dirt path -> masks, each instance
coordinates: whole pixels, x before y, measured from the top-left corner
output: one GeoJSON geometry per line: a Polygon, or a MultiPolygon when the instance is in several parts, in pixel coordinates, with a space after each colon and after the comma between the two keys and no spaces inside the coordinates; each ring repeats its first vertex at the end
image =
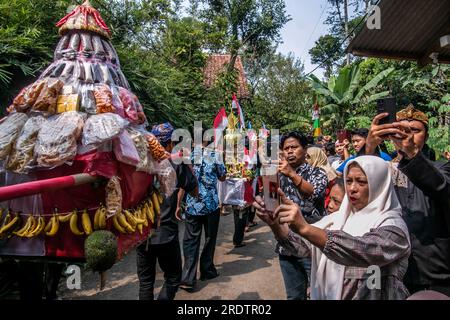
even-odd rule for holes
{"type": "MultiPolygon", "coordinates": [[[[232,238],[234,229],[233,216],[229,215],[221,218],[216,248],[215,263],[220,276],[213,280],[206,282],[198,281],[197,291],[189,294],[183,290],[179,290],[176,297],[177,300],[206,300],[210,299],[243,300],[263,299],[268,300],[282,300],[286,299],[283,281],[277,256],[274,252],[276,242],[269,228],[259,221],[257,226],[251,229],[245,236],[246,247],[235,249],[232,244],[232,238]]],[[[118,263],[108,272],[106,288],[101,292],[98,291],[99,283],[99,276],[89,272],[82,277],[81,290],[67,290],[64,278],[61,284],[60,298],[65,299],[100,299],[134,300],[138,298],[138,281],[136,273],[136,256],[134,250],[122,261],[118,263]]],[[[155,290],[155,297],[159,291],[163,282],[162,272],[158,272],[155,290]]],[[[180,239],[182,239],[184,228],[180,226],[180,239]]]]}

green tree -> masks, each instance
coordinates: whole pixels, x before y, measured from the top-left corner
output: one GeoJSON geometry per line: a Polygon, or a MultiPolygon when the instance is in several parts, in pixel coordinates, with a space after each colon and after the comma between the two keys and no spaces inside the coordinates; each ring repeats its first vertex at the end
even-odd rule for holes
{"type": "Polygon", "coordinates": [[[342,55],[340,51],[340,39],[337,37],[329,34],[320,37],[315,43],[315,46],[308,51],[311,57],[311,64],[322,64],[322,66],[325,70],[325,77],[330,78],[333,73],[334,68],[337,63],[342,59],[342,55]]]}
{"type": "Polygon", "coordinates": [[[267,127],[280,129],[293,124],[300,129],[304,129],[311,124],[311,107],[312,105],[310,100],[311,90],[309,83],[304,77],[304,71],[303,64],[291,54],[285,56],[281,54],[276,54],[261,78],[258,88],[255,93],[252,105],[246,105],[247,114],[254,120],[255,124],[259,126],[264,123],[267,127]]]}
{"type": "Polygon", "coordinates": [[[284,0],[191,0],[194,6],[203,8],[200,15],[204,21],[211,25],[213,30],[221,30],[225,40],[226,51],[231,54],[231,60],[229,66],[228,71],[234,70],[235,62],[239,54],[250,53],[261,55],[269,49],[281,42],[281,29],[290,19],[286,12],[286,6],[284,0]]]}
{"type": "Polygon", "coordinates": [[[60,18],[66,14],[66,10],[69,5],[74,4],[74,1],[53,1],[37,0],[33,1],[25,0],[0,0],[0,7],[0,104],[4,110],[7,105],[23,86],[33,81],[33,78],[38,75],[40,70],[49,64],[53,57],[53,49],[57,41],[58,36],[54,25],[60,18]]]}
{"type": "Polygon", "coordinates": [[[342,69],[337,77],[332,76],[326,84],[313,75],[310,77],[312,86],[314,90],[317,94],[325,99],[325,106],[321,107],[321,112],[323,119],[323,126],[326,128],[337,128],[335,129],[345,128],[347,122],[353,117],[362,115],[370,111],[369,106],[378,99],[388,96],[390,91],[379,91],[378,87],[386,78],[390,74],[394,71],[394,68],[390,68],[383,71],[378,74],[366,83],[362,83],[360,70],[358,65],[354,63],[353,67],[347,67],[342,69]]]}

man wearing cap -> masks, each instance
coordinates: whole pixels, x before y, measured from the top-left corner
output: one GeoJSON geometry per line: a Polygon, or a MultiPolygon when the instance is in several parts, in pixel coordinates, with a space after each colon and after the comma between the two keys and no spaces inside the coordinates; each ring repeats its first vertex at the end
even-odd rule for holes
{"type": "Polygon", "coordinates": [[[443,163],[430,161],[423,153],[423,148],[428,137],[428,117],[411,105],[397,114],[397,122],[392,124],[379,125],[379,120],[387,116],[387,114],[378,115],[374,119],[366,143],[366,154],[377,154],[376,149],[379,144],[388,139],[394,143],[399,156],[391,162],[394,186],[403,211],[403,217],[409,229],[412,248],[412,252],[410,256],[408,270],[403,280],[412,294],[422,290],[434,290],[450,296],[450,162],[443,163]]]}
{"type": "MultiPolygon", "coordinates": [[[[177,213],[180,209],[180,200],[179,194],[184,195],[184,191],[194,196],[198,196],[198,187],[197,180],[193,173],[187,165],[183,164],[178,165],[170,161],[176,173],[177,181],[177,188],[170,197],[165,198],[160,208],[160,224],[158,228],[147,241],[137,247],[137,270],[139,281],[139,300],[154,300],[154,294],[153,294],[156,272],[156,260],[164,273],[165,282],[157,300],[173,300],[175,296],[181,281],[182,263],[180,247],[178,235],[178,226],[177,213]]],[[[174,130],[170,122],[152,127],[152,132],[168,153],[172,152],[173,144],[171,138],[174,130]]]]}

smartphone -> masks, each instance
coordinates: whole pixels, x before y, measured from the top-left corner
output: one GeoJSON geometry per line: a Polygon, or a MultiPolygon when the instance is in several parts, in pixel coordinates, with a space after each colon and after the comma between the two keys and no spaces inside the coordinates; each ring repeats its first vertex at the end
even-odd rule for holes
{"type": "Polygon", "coordinates": [[[396,122],[397,118],[397,106],[396,101],[394,97],[386,97],[388,98],[381,99],[377,101],[377,114],[388,113],[389,115],[379,121],[379,125],[390,124],[396,122]]]}
{"type": "Polygon", "coordinates": [[[280,204],[280,197],[278,194],[278,190],[280,186],[279,174],[277,171],[277,167],[272,165],[262,169],[261,174],[262,172],[263,191],[266,210],[273,213],[280,204]]]}

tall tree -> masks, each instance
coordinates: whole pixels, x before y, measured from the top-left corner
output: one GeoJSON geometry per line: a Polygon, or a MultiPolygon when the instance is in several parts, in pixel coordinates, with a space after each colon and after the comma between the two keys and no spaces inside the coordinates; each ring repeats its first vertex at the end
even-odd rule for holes
{"type": "Polygon", "coordinates": [[[281,29],[290,19],[286,12],[285,0],[191,0],[193,6],[202,7],[201,14],[202,19],[207,22],[217,30],[222,30],[226,40],[226,49],[231,55],[231,60],[229,66],[228,71],[234,70],[234,66],[238,55],[251,52],[260,55],[281,42],[281,29]]]}
{"type": "Polygon", "coordinates": [[[342,58],[340,42],[339,38],[330,34],[322,36],[315,42],[315,46],[308,51],[310,55],[312,64],[322,64],[322,66],[325,70],[325,77],[328,78],[333,74],[334,67],[339,64],[339,62],[342,58]]]}
{"type": "Polygon", "coordinates": [[[311,90],[309,83],[304,77],[304,68],[302,62],[290,54],[286,56],[279,54],[275,54],[271,60],[270,65],[265,70],[255,94],[252,105],[246,105],[245,108],[250,117],[255,120],[255,124],[259,126],[265,123],[267,127],[280,129],[294,122],[302,129],[310,124],[310,120],[300,121],[300,120],[310,118],[311,108],[310,98],[311,90]]]}

